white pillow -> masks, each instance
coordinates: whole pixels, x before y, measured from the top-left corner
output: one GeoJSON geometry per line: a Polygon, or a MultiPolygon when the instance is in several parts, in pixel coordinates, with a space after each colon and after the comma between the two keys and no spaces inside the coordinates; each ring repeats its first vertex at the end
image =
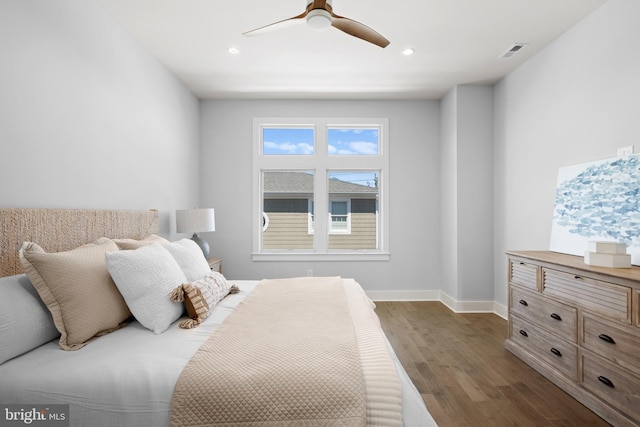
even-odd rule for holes
{"type": "Polygon", "coordinates": [[[188,282],[180,267],[168,251],[159,244],[152,244],[135,250],[127,251],[108,252],[105,257],[108,270],[134,317],[146,328],[157,334],[164,332],[168,327],[182,315],[184,309],[181,305],[173,303],[168,297],[172,290],[184,283],[188,282]]]}
{"type": "Polygon", "coordinates": [[[188,282],[200,280],[207,276],[211,271],[210,267],[201,249],[193,240],[187,238],[174,242],[162,243],[163,247],[169,251],[184,273],[188,282]]]}

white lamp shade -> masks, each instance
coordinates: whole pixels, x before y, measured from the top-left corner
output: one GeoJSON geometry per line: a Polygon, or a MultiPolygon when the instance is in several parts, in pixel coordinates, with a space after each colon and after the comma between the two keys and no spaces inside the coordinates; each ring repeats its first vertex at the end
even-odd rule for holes
{"type": "Polygon", "coordinates": [[[176,227],[177,233],[194,233],[215,231],[215,216],[213,208],[205,208],[201,209],[196,209],[176,210],[176,227]]]}

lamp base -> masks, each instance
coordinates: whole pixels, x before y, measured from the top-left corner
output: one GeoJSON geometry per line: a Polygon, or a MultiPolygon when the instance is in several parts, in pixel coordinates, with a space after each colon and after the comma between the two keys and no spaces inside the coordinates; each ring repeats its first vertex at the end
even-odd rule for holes
{"type": "Polygon", "coordinates": [[[199,237],[196,232],[194,233],[191,239],[192,240],[199,246],[202,251],[205,258],[209,258],[209,250],[210,250],[208,242],[207,242],[199,237]]]}

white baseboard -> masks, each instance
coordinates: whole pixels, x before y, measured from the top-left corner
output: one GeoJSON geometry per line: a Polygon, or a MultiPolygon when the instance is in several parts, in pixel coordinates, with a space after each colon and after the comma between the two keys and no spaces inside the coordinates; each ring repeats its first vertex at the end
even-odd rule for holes
{"type": "Polygon", "coordinates": [[[500,304],[496,302],[494,302],[495,306],[495,311],[494,309],[495,314],[496,314],[506,320],[508,320],[508,307],[502,304],[500,304]]]}
{"type": "Polygon", "coordinates": [[[445,293],[441,291],[441,302],[453,311],[457,313],[481,313],[485,312],[494,313],[494,301],[458,301],[454,299],[445,293]]]}
{"type": "Polygon", "coordinates": [[[444,292],[437,290],[429,291],[366,291],[367,295],[374,301],[438,301],[442,303],[455,313],[493,313],[507,320],[507,315],[508,311],[507,307],[494,301],[457,301],[444,292]]]}

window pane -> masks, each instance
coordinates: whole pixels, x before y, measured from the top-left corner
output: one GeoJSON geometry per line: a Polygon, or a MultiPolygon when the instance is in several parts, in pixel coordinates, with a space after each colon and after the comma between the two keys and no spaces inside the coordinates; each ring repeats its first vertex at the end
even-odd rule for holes
{"type": "Polygon", "coordinates": [[[328,175],[330,221],[328,243],[328,249],[340,250],[378,249],[378,221],[379,171],[331,171],[328,175]]]}
{"type": "Polygon", "coordinates": [[[314,240],[312,232],[313,204],[314,180],[313,172],[301,171],[264,171],[263,176],[263,208],[264,214],[262,244],[263,249],[285,250],[300,249],[314,249],[314,240]]]}
{"type": "Polygon", "coordinates": [[[332,215],[336,216],[341,215],[346,216],[348,212],[347,209],[347,203],[346,201],[342,201],[338,202],[334,201],[332,203],[331,211],[332,215]]]}
{"type": "Polygon", "coordinates": [[[286,128],[266,127],[262,129],[262,147],[264,155],[314,155],[314,128],[286,128]]]}
{"type": "Polygon", "coordinates": [[[379,155],[379,128],[346,128],[328,128],[328,155],[379,155]]]}

